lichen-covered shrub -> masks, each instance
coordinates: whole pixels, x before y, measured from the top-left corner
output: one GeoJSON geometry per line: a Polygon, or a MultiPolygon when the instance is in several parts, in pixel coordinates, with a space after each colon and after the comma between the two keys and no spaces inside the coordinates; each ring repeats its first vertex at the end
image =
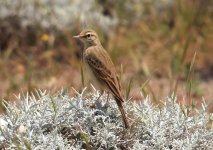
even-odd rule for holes
{"type": "Polygon", "coordinates": [[[76,92],[76,97],[70,97],[63,92],[53,95],[39,90],[33,94],[22,96],[17,96],[17,101],[13,103],[4,103],[8,112],[0,117],[0,143],[1,148],[12,149],[31,149],[35,150],[42,149],[50,150],[55,149],[133,149],[209,149],[213,148],[213,131],[212,127],[207,127],[213,115],[207,113],[207,106],[204,101],[200,110],[187,108],[177,103],[174,97],[170,97],[165,101],[164,105],[160,107],[152,105],[149,97],[137,103],[128,101],[124,104],[132,127],[126,130],[123,125],[119,111],[113,98],[107,101],[107,96],[103,95],[97,102],[96,100],[99,95],[98,90],[88,94],[84,89],[82,93],[76,92]]]}

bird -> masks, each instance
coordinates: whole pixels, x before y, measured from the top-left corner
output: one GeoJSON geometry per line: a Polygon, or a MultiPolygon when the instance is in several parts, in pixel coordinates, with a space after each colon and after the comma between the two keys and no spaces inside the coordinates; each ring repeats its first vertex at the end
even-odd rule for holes
{"type": "Polygon", "coordinates": [[[80,40],[83,45],[83,61],[85,65],[86,63],[86,69],[89,73],[91,77],[94,81],[96,83],[97,87],[101,92],[106,91],[112,94],[114,98],[121,113],[121,115],[125,128],[129,128],[129,124],[123,104],[124,100],[122,97],[121,91],[121,87],[120,83],[119,78],[116,72],[115,66],[106,50],[103,47],[99,39],[98,35],[94,30],[90,29],[84,29],[84,30],[80,32],[80,34],[72,37],[79,40],[80,40]]]}

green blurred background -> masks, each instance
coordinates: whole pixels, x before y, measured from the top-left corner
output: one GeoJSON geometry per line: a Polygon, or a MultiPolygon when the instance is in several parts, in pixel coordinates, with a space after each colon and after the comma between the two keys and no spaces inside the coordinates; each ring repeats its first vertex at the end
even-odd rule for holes
{"type": "Polygon", "coordinates": [[[121,81],[124,97],[138,100],[150,94],[154,102],[159,102],[169,96],[173,93],[177,94],[177,100],[184,104],[192,104],[199,105],[203,97],[210,105],[213,98],[213,17],[213,0],[118,0],[116,1],[110,0],[18,0],[14,1],[10,0],[0,0],[0,94],[0,98],[5,100],[14,99],[14,95],[21,92],[32,91],[36,89],[46,89],[52,92],[62,89],[62,88],[68,91],[70,95],[74,95],[71,89],[72,86],[80,91],[84,85],[91,89],[90,80],[87,76],[81,61],[81,45],[71,37],[77,34],[84,28],[91,28],[97,31],[104,46],[109,53],[116,66],[121,81]]]}

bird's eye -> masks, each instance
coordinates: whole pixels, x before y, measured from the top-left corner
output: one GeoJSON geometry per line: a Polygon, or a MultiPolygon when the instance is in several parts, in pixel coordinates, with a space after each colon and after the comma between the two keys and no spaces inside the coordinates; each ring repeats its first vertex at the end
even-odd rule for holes
{"type": "Polygon", "coordinates": [[[87,38],[90,38],[91,36],[91,34],[87,34],[87,38]]]}

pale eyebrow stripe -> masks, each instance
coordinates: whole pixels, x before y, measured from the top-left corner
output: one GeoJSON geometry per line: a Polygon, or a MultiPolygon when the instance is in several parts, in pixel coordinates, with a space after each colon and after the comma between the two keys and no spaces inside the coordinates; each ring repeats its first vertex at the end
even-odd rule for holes
{"type": "Polygon", "coordinates": [[[93,36],[95,36],[95,34],[89,31],[85,33],[86,35],[91,34],[93,36]]]}
{"type": "Polygon", "coordinates": [[[84,34],[90,34],[88,33],[92,34],[90,33],[92,32],[88,31],[84,34]]]}

